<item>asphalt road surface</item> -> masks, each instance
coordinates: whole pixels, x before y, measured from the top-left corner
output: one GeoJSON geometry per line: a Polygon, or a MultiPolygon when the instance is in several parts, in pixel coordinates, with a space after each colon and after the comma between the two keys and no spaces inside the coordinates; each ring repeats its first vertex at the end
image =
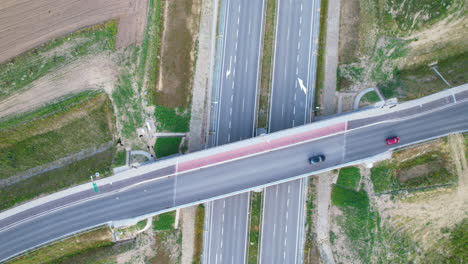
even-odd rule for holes
{"type": "MultiPolygon", "coordinates": [[[[270,117],[269,124],[270,132],[278,131],[307,123],[310,118],[310,109],[315,88],[316,62],[316,53],[317,47],[314,43],[319,33],[318,29],[320,0],[278,0],[274,63],[270,117]]],[[[303,263],[303,253],[305,209],[305,193],[307,182],[306,177],[290,182],[266,188],[264,200],[263,219],[261,234],[260,253],[260,263],[303,263]]]]}
{"type": "MultiPolygon", "coordinates": [[[[374,156],[388,151],[393,146],[387,146],[383,140],[387,137],[397,135],[401,138],[400,146],[455,132],[468,131],[468,102],[459,102],[455,104],[448,104],[443,109],[431,109],[427,113],[401,119],[398,112],[376,118],[348,122],[348,127],[354,128],[345,132],[322,138],[244,158],[178,174],[172,177],[168,177],[149,182],[103,197],[73,205],[53,212],[25,220],[7,228],[0,222],[0,261],[28,249],[79,230],[106,223],[112,220],[119,220],[172,209],[177,206],[182,206],[222,195],[227,195],[264,185],[273,184],[301,175],[307,175],[325,169],[374,156]],[[306,160],[317,153],[323,153],[328,157],[325,162],[312,166],[306,160]]],[[[414,109],[400,111],[406,114],[414,109]]]]}
{"type": "Polygon", "coordinates": [[[211,202],[209,226],[205,227],[208,231],[208,240],[205,246],[206,258],[203,259],[208,263],[245,263],[247,244],[247,228],[248,224],[245,219],[248,219],[249,199],[249,192],[218,200],[211,202]]]}
{"type": "MultiPolygon", "coordinates": [[[[220,96],[218,104],[218,124],[216,138],[216,145],[221,145],[252,137],[254,133],[255,109],[260,57],[260,50],[262,35],[262,28],[264,5],[264,1],[236,0],[225,0],[226,10],[223,47],[220,77],[220,96]]],[[[208,206],[212,209],[211,216],[208,221],[207,234],[208,241],[204,241],[204,260],[208,263],[244,263],[246,259],[246,247],[248,220],[249,194],[245,193],[213,202],[208,206]]]]}
{"type": "Polygon", "coordinates": [[[302,240],[304,228],[303,229],[305,219],[303,210],[305,201],[305,187],[307,182],[307,178],[296,180],[269,187],[267,187],[264,196],[263,219],[261,235],[261,242],[260,263],[302,263],[303,255],[303,242],[302,240]]]}

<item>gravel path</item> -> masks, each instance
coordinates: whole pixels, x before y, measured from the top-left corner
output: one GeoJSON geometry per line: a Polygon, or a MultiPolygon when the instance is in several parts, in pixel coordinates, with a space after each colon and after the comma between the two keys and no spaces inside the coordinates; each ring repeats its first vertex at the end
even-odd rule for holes
{"type": "Polygon", "coordinates": [[[340,17],[340,0],[330,0],[328,4],[327,24],[325,58],[325,73],[324,88],[322,98],[322,115],[333,115],[336,111],[336,92],[337,80],[338,52],[339,39],[340,17]]]}
{"type": "Polygon", "coordinates": [[[331,186],[333,182],[333,178],[334,174],[330,172],[326,172],[319,175],[318,174],[317,196],[317,211],[318,213],[316,229],[318,246],[323,263],[328,264],[335,264],[330,244],[329,237],[330,228],[329,223],[329,210],[331,202],[331,186]]]}
{"type": "Polygon", "coordinates": [[[207,116],[210,104],[211,87],[210,72],[213,69],[209,63],[212,55],[213,55],[212,51],[214,48],[212,44],[213,24],[213,18],[214,0],[203,0],[201,10],[200,26],[198,38],[198,58],[196,63],[195,74],[193,84],[192,104],[190,125],[189,142],[189,150],[191,152],[203,149],[203,145],[205,144],[205,138],[207,122],[207,116]]]}
{"type": "Polygon", "coordinates": [[[182,211],[182,227],[181,225],[182,233],[182,251],[181,264],[191,264],[193,261],[194,250],[195,228],[195,222],[196,212],[197,206],[190,207],[181,209],[182,211]]]}

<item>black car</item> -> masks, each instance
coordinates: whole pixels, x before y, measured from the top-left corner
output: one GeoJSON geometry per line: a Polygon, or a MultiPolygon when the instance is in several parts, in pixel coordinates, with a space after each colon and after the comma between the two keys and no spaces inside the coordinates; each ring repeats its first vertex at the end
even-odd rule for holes
{"type": "Polygon", "coordinates": [[[315,164],[320,163],[324,161],[325,161],[325,156],[323,155],[316,155],[318,156],[314,156],[310,158],[309,159],[310,164],[315,164]]]}

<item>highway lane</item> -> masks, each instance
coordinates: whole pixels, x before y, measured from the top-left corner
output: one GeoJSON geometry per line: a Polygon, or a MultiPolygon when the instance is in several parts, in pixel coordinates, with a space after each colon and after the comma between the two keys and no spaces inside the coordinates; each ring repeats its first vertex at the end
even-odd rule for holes
{"type": "Polygon", "coordinates": [[[263,217],[261,237],[261,246],[260,263],[297,263],[302,262],[302,242],[300,238],[304,236],[297,232],[303,232],[300,227],[304,225],[304,215],[301,210],[304,206],[305,200],[306,189],[307,178],[300,179],[288,182],[266,188],[264,198],[263,217]]]}
{"type": "Polygon", "coordinates": [[[207,254],[205,259],[206,263],[244,263],[245,261],[247,246],[247,232],[246,232],[248,215],[249,193],[245,193],[233,196],[211,202],[209,217],[210,217],[208,229],[208,244],[205,245],[207,254]],[[225,229],[230,229],[226,231],[225,229]]]}
{"type": "MultiPolygon", "coordinates": [[[[315,87],[317,42],[319,31],[320,0],[307,1],[303,0],[278,0],[277,14],[275,48],[271,103],[269,125],[270,132],[278,131],[307,123],[310,119],[310,109],[315,87]]],[[[260,263],[303,263],[303,248],[305,225],[305,194],[307,183],[307,178],[302,178],[297,180],[279,185],[266,188],[264,202],[260,249],[260,263]]]]}
{"type": "Polygon", "coordinates": [[[277,131],[286,128],[292,127],[306,123],[310,117],[309,108],[314,89],[316,68],[315,70],[316,53],[313,49],[317,47],[315,43],[318,37],[317,20],[319,13],[320,1],[290,0],[279,0],[277,6],[277,16],[274,60],[272,80],[272,91],[270,107],[270,122],[269,131],[277,131]]]}
{"type": "Polygon", "coordinates": [[[226,29],[224,31],[224,41],[221,76],[220,81],[220,96],[218,104],[218,113],[219,119],[216,131],[216,145],[220,145],[252,137],[254,133],[255,110],[260,58],[260,50],[262,35],[262,26],[264,6],[264,1],[236,0],[229,0],[227,3],[226,29]]]}
{"type": "MultiPolygon", "coordinates": [[[[263,0],[256,1],[242,0],[225,0],[223,4],[226,8],[223,48],[220,76],[220,95],[218,103],[216,138],[216,145],[221,145],[252,137],[254,133],[255,109],[260,59],[260,49],[261,45],[264,4],[263,0]]],[[[248,235],[248,216],[249,194],[247,193],[213,202],[207,206],[212,209],[211,216],[208,220],[207,239],[204,243],[203,260],[207,263],[244,263],[246,258],[246,242],[248,235]]]]}
{"type": "Polygon", "coordinates": [[[297,176],[311,174],[323,169],[327,169],[382,153],[390,149],[384,142],[385,136],[396,135],[401,136],[401,146],[407,144],[457,131],[468,131],[468,102],[458,102],[447,107],[414,117],[401,119],[396,115],[394,120],[386,118],[375,124],[370,124],[342,133],[253,156],[179,174],[175,176],[146,183],[109,196],[85,202],[20,223],[13,227],[0,231],[0,260],[32,247],[81,229],[105,223],[112,220],[126,219],[131,217],[170,210],[177,206],[186,206],[190,203],[197,203],[221,195],[225,195],[256,188],[262,185],[275,184],[279,181],[291,179],[297,176]],[[324,153],[328,158],[324,163],[313,166],[307,163],[307,158],[318,153],[324,153]]]}

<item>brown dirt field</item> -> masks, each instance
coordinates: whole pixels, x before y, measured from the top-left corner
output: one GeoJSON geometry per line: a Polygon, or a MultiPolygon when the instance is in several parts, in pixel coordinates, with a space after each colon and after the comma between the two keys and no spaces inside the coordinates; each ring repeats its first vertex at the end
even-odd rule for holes
{"type": "Polygon", "coordinates": [[[431,163],[427,163],[415,166],[407,170],[404,170],[397,173],[398,175],[398,180],[403,183],[411,179],[420,177],[426,175],[439,168],[440,164],[439,162],[433,162],[431,163]]]}
{"type": "Polygon", "coordinates": [[[341,2],[341,6],[339,40],[339,63],[349,63],[354,62],[357,55],[357,51],[359,42],[359,20],[360,8],[358,0],[349,0],[341,2]]]}
{"type": "Polygon", "coordinates": [[[0,62],[5,61],[19,54],[59,36],[78,30],[78,29],[130,14],[135,11],[135,6],[143,6],[134,4],[143,0],[2,0],[0,3],[0,62]]]}
{"type": "Polygon", "coordinates": [[[201,0],[174,0],[167,1],[165,6],[163,39],[161,53],[161,68],[156,96],[156,104],[168,107],[181,107],[185,108],[189,106],[194,66],[195,48],[194,44],[197,37],[201,4],[201,0]]]}
{"type": "Polygon", "coordinates": [[[144,36],[144,32],[147,18],[148,6],[148,1],[140,0],[141,1],[135,0],[132,4],[131,12],[128,14],[120,17],[117,35],[116,38],[116,48],[121,48],[126,47],[134,43],[138,45],[142,43],[144,36]]]}
{"type": "Polygon", "coordinates": [[[76,93],[90,89],[103,89],[110,94],[114,86],[118,73],[118,67],[109,55],[85,57],[55,72],[47,75],[35,81],[23,92],[10,96],[5,100],[0,102],[0,118],[11,114],[25,112],[40,106],[71,93],[76,93]]]}

